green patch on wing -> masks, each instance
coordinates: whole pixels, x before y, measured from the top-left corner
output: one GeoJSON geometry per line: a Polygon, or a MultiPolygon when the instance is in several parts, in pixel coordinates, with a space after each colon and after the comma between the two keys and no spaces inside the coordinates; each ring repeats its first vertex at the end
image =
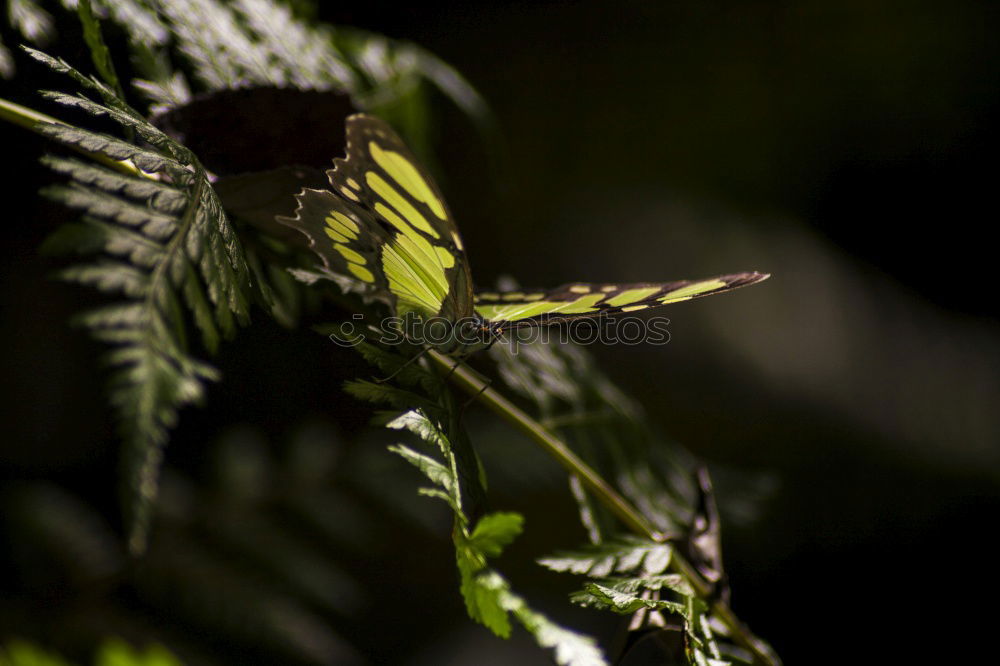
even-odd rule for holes
{"type": "Polygon", "coordinates": [[[334,169],[326,172],[332,188],[328,190],[303,190],[297,197],[299,205],[295,217],[278,219],[304,233],[327,271],[346,279],[356,291],[375,293],[392,306],[395,315],[415,314],[423,318],[440,315],[458,318],[472,314],[471,280],[458,232],[432,179],[426,174],[398,136],[384,122],[361,113],[347,119],[347,157],[334,160],[334,169]]]}
{"type": "Polygon", "coordinates": [[[396,311],[400,316],[411,312],[426,318],[432,317],[439,313],[450,289],[444,264],[434,246],[418,234],[398,233],[393,240],[382,248],[382,267],[392,294],[396,296],[396,311]]]}

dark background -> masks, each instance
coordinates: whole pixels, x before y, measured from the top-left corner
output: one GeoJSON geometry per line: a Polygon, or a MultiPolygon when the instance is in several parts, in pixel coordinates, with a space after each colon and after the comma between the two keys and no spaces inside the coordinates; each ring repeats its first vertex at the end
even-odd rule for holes
{"type": "MultiPolygon", "coordinates": [[[[665,280],[747,270],[771,271],[771,281],[736,294],[671,307],[671,343],[665,347],[595,348],[605,370],[644,405],[660,429],[714,466],[724,515],[724,545],[735,610],[790,663],[957,662],[988,652],[995,613],[980,609],[996,597],[992,533],[1000,505],[1000,308],[995,293],[995,178],[999,7],[989,2],[869,2],[824,0],[798,3],[448,3],[410,8],[377,3],[322,8],[323,19],[414,41],[450,62],[478,88],[496,113],[506,152],[497,163],[461,114],[440,100],[434,138],[441,185],[458,220],[480,285],[509,273],[527,286],[567,282],[665,280]]],[[[7,374],[1,473],[11,487],[29,480],[53,480],[95,506],[115,525],[115,459],[94,345],[64,324],[91,296],[44,278],[59,262],[35,257],[36,245],[64,214],[33,195],[50,178],[36,163],[43,140],[3,125],[6,158],[2,337],[7,374]]],[[[362,436],[365,414],[338,391],[339,379],[352,373],[321,359],[327,348],[307,331],[286,332],[259,316],[218,359],[227,380],[212,389],[207,412],[187,411],[166,462],[196,476],[206,463],[206,445],[236,420],[277,441],[306,419],[334,420],[344,439],[362,436]]],[[[417,663],[464,663],[460,654],[435,653],[433,638],[490,640],[481,630],[463,630],[457,592],[442,584],[436,625],[391,612],[379,658],[418,654],[417,663]]],[[[528,513],[526,560],[583,538],[569,525],[561,542],[532,530],[532,506],[543,500],[572,518],[559,480],[539,489],[498,471],[497,505],[528,513]]],[[[449,582],[450,553],[436,541],[438,560],[423,554],[421,576],[449,582]]],[[[545,609],[570,623],[556,585],[545,609]]],[[[508,574],[528,590],[535,574],[512,563],[508,574]]],[[[5,95],[27,103],[22,76],[5,95]]],[[[542,655],[527,650],[518,661],[544,664],[542,655]]],[[[479,428],[490,430],[488,417],[472,415],[479,428]]]]}

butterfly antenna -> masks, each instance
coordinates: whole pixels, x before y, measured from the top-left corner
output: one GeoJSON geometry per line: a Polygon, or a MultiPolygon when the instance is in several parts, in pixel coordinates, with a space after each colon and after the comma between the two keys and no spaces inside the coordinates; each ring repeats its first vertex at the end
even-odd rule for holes
{"type": "Polygon", "coordinates": [[[388,382],[413,363],[423,357],[423,356],[430,348],[425,346],[421,351],[411,357],[385,378],[375,378],[373,382],[380,384],[388,382]]]}

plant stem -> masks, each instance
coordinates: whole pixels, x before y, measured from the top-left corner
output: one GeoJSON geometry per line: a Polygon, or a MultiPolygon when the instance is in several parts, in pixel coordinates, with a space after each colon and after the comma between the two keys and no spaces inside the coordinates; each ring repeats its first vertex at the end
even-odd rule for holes
{"type": "MultiPolygon", "coordinates": [[[[534,419],[492,388],[474,371],[463,363],[454,368],[455,361],[431,349],[427,355],[448,373],[451,380],[461,388],[531,438],[554,457],[569,473],[577,477],[599,502],[605,505],[634,533],[656,542],[665,542],[667,537],[655,529],[645,517],[563,442],[534,419]]],[[[725,624],[736,642],[754,654],[757,661],[770,666],[781,666],[781,660],[768,644],[754,635],[739,619],[726,602],[716,599],[710,603],[713,614],[725,624]]],[[[707,600],[712,594],[712,587],[675,548],[671,558],[671,567],[689,581],[699,597],[707,600]]]]}
{"type": "MultiPolygon", "coordinates": [[[[665,539],[651,524],[648,520],[564,443],[527,414],[496,391],[492,389],[465,364],[460,364],[451,374],[452,379],[464,390],[475,396],[492,410],[507,420],[538,443],[547,451],[569,472],[578,477],[587,488],[606,505],[633,531],[656,541],[661,541],[665,539]]],[[[431,349],[429,356],[438,364],[450,371],[455,362],[431,349]]]]}
{"type": "MultiPolygon", "coordinates": [[[[42,126],[54,124],[58,125],[69,126],[68,124],[53,117],[4,99],[0,98],[0,119],[44,135],[40,130],[42,126]]],[[[125,174],[145,176],[145,174],[130,162],[115,160],[105,155],[92,153],[74,145],[67,146],[82,154],[125,174]]]]}

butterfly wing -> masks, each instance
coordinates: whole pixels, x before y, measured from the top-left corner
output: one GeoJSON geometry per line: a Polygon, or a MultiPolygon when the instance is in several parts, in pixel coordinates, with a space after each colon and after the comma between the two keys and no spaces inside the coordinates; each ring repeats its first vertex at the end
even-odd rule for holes
{"type": "Polygon", "coordinates": [[[500,331],[523,327],[542,326],[575,319],[590,318],[634,312],[731,290],[759,282],[767,278],[769,274],[754,272],[744,272],[695,281],[686,280],[663,283],[608,284],[571,283],[549,290],[525,290],[514,292],[481,292],[476,294],[476,311],[500,331]]]}
{"type": "Polygon", "coordinates": [[[451,320],[472,315],[473,300],[470,271],[457,228],[433,179],[427,174],[405,144],[386,123],[373,116],[357,113],[346,120],[347,140],[346,158],[334,160],[334,169],[327,171],[331,190],[304,189],[297,197],[298,205],[295,217],[278,219],[305,234],[328,272],[350,277],[356,290],[386,299],[398,316],[412,313],[424,319],[440,315],[451,320]]]}

